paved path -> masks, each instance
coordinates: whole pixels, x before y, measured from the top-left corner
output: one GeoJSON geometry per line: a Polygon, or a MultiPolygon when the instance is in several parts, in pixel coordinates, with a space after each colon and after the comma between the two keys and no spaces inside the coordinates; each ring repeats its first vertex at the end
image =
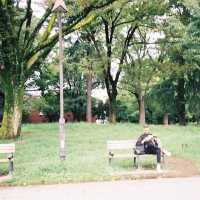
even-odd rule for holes
{"type": "Polygon", "coordinates": [[[179,178],[146,180],[130,181],[103,182],[72,184],[51,185],[45,186],[36,186],[22,187],[0,188],[0,200],[135,200],[133,199],[140,200],[180,200],[191,200],[200,199],[200,177],[194,177],[192,178],[179,178]]]}

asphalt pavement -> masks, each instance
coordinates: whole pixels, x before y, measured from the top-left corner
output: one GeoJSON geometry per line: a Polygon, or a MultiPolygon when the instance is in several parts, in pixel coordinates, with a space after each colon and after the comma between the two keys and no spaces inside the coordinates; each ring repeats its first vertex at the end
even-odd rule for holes
{"type": "Polygon", "coordinates": [[[15,187],[7,187],[9,188],[0,187],[0,200],[152,200],[196,200],[200,199],[200,177],[193,177],[189,178],[162,178],[147,180],[124,181],[102,182],[81,183],[69,184],[47,185],[39,186],[15,187]]]}

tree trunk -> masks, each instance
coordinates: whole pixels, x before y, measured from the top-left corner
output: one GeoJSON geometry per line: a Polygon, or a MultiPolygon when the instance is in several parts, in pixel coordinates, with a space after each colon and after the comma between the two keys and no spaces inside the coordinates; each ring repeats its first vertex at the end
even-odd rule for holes
{"type": "Polygon", "coordinates": [[[145,124],[145,109],[144,96],[142,95],[140,95],[139,100],[139,124],[145,124]]]}
{"type": "Polygon", "coordinates": [[[163,116],[163,124],[166,126],[168,126],[168,113],[166,111],[163,116]]]}
{"type": "Polygon", "coordinates": [[[139,124],[145,125],[144,124],[146,123],[145,118],[145,108],[144,95],[135,93],[136,98],[138,103],[139,113],[139,124]]]}
{"type": "Polygon", "coordinates": [[[2,125],[0,129],[0,139],[6,139],[15,138],[20,135],[21,129],[22,114],[23,98],[24,92],[24,88],[23,86],[15,87],[10,83],[8,82],[6,86],[6,88],[4,92],[4,101],[3,116],[2,125]]]}
{"type": "Polygon", "coordinates": [[[177,93],[177,111],[179,123],[179,125],[186,125],[185,108],[185,102],[186,104],[185,95],[185,82],[184,78],[179,78],[178,80],[177,89],[176,87],[177,93]]]}
{"type": "Polygon", "coordinates": [[[110,123],[116,123],[116,119],[117,105],[116,99],[117,97],[117,84],[115,83],[111,80],[109,80],[106,76],[105,80],[107,92],[109,100],[109,114],[108,119],[110,123]]]}
{"type": "Polygon", "coordinates": [[[91,97],[92,89],[92,76],[91,72],[88,73],[87,82],[87,112],[86,116],[87,122],[91,123],[92,121],[92,95],[91,97]]]}
{"type": "Polygon", "coordinates": [[[4,96],[2,92],[0,90],[0,126],[1,128],[2,116],[3,112],[3,108],[4,96]]]}
{"type": "Polygon", "coordinates": [[[114,123],[116,123],[116,111],[117,107],[116,102],[116,97],[112,97],[114,98],[109,99],[109,119],[108,117],[109,121],[109,122],[114,123]]]}
{"type": "Polygon", "coordinates": [[[109,114],[108,118],[109,122],[114,123],[116,123],[116,119],[117,105],[116,100],[118,92],[117,91],[117,82],[113,81],[112,78],[110,70],[108,70],[105,74],[105,83],[108,96],[109,100],[109,114]],[[108,75],[109,74],[111,75],[108,75]]]}
{"type": "Polygon", "coordinates": [[[200,118],[198,117],[196,117],[196,122],[199,127],[200,124],[200,118]]]}

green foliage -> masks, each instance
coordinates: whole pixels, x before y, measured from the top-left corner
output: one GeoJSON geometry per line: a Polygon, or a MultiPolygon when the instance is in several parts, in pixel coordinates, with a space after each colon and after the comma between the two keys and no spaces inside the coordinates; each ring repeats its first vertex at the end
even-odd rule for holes
{"type": "MultiPolygon", "coordinates": [[[[80,57],[75,56],[72,51],[74,47],[66,49],[66,53],[64,65],[64,108],[65,112],[73,112],[75,116],[75,120],[85,120],[86,106],[86,76],[85,76],[81,66],[79,65],[79,61],[80,57]],[[71,53],[69,57],[69,52],[71,53]]],[[[46,62],[32,77],[32,81],[27,83],[27,87],[39,88],[42,92],[42,97],[44,98],[45,102],[43,106],[40,111],[41,111],[48,117],[49,121],[57,121],[59,117],[59,75],[57,70],[55,70],[57,66],[57,60],[54,60],[54,62],[50,63],[48,67],[46,62]]],[[[93,87],[95,88],[99,84],[94,84],[93,87]]],[[[96,104],[93,98],[93,107],[96,104]]],[[[96,113],[95,107],[93,112],[96,113]]]]}
{"type": "Polygon", "coordinates": [[[141,114],[144,111],[139,108],[141,108],[142,98],[145,104],[145,95],[150,89],[154,85],[162,78],[162,71],[165,66],[160,61],[160,51],[156,44],[153,45],[149,44],[150,42],[149,34],[155,34],[158,32],[151,32],[151,29],[146,27],[142,28],[138,28],[135,33],[133,37],[133,45],[129,47],[126,58],[126,62],[123,67],[123,72],[124,72],[121,83],[121,87],[129,92],[132,96],[136,97],[137,103],[138,103],[138,107],[137,111],[132,114],[132,119],[139,115],[139,121],[145,120],[145,116],[141,114]]]}
{"type": "MultiPolygon", "coordinates": [[[[177,91],[176,93],[177,87],[177,80],[173,78],[169,78],[162,81],[155,85],[146,96],[146,108],[150,115],[150,116],[146,118],[149,118],[153,120],[149,122],[156,123],[162,123],[162,119],[163,115],[165,112],[169,114],[169,119],[170,123],[176,122],[177,120],[177,91]]],[[[192,121],[193,122],[197,122],[199,123],[200,116],[199,109],[199,104],[200,100],[199,95],[200,91],[199,84],[200,86],[199,79],[199,69],[193,69],[184,74],[184,76],[185,83],[184,84],[185,94],[184,92],[186,111],[186,118],[188,122],[192,121]]]]}
{"type": "Polygon", "coordinates": [[[137,111],[134,110],[134,106],[131,104],[129,104],[133,102],[131,102],[127,103],[129,102],[124,103],[126,102],[122,102],[119,100],[118,99],[116,103],[117,105],[117,110],[116,108],[117,112],[116,117],[117,122],[137,122],[138,120],[138,115],[137,111]]]}
{"type": "Polygon", "coordinates": [[[194,118],[193,121],[197,121],[197,123],[199,123],[200,117],[200,81],[200,70],[198,69],[194,69],[196,70],[191,70],[191,71],[187,73],[186,84],[185,89],[186,87],[186,92],[187,108],[189,113],[188,114],[189,116],[193,116],[190,118],[194,118]]]}
{"type": "Polygon", "coordinates": [[[84,76],[88,76],[88,74],[92,73],[92,78],[98,79],[102,74],[102,69],[104,65],[103,61],[100,59],[93,43],[91,43],[90,37],[89,28],[87,28],[79,33],[79,37],[78,38],[74,43],[74,45],[70,40],[69,44],[71,47],[65,49],[65,53],[66,57],[65,58],[65,62],[71,65],[78,66],[80,71],[82,72],[84,76]]]}
{"type": "Polygon", "coordinates": [[[126,90],[120,90],[120,92],[117,99],[116,104],[117,104],[116,107],[117,112],[116,113],[116,118],[117,122],[132,122],[136,123],[138,120],[137,104],[135,98],[134,98],[130,95],[129,94],[126,90]]]}
{"type": "Polygon", "coordinates": [[[29,114],[33,111],[36,111],[41,112],[42,110],[46,105],[45,99],[41,97],[39,97],[33,98],[28,96],[24,99],[23,108],[23,122],[27,122],[27,118],[29,114]]]}
{"type": "Polygon", "coordinates": [[[176,103],[175,105],[176,99],[175,100],[176,90],[175,82],[173,82],[173,79],[168,79],[161,82],[154,86],[146,96],[146,106],[148,113],[148,114],[147,118],[150,123],[162,123],[163,121],[163,117],[164,113],[168,113],[169,115],[169,119],[170,123],[172,123],[176,121],[176,103]]]}
{"type": "MultiPolygon", "coordinates": [[[[37,20],[33,15],[32,4],[31,0],[26,0],[26,7],[21,8],[19,2],[11,0],[12,1],[0,1],[0,82],[5,93],[6,92],[10,91],[10,96],[20,89],[24,86],[25,82],[29,79],[40,66],[56,44],[59,36],[58,32],[52,31],[55,26],[56,18],[56,14],[52,10],[54,1],[49,1],[48,0],[44,15],[37,20]]],[[[69,3],[74,8],[74,12],[70,13],[68,11],[63,28],[63,34],[66,35],[77,30],[91,22],[97,14],[95,11],[99,12],[107,6],[108,6],[116,0],[100,1],[92,0],[94,1],[86,1],[87,3],[83,8],[77,3],[69,3]]],[[[4,118],[4,126],[11,130],[3,131],[15,135],[13,127],[20,126],[14,129],[20,130],[21,123],[19,121],[21,118],[17,121],[15,117],[11,113],[16,114],[12,112],[8,112],[10,113],[9,117],[15,119],[12,123],[17,123],[13,125],[7,123],[10,119],[4,118]]],[[[12,102],[22,101],[13,95],[12,102]]],[[[15,105],[10,105],[11,109],[15,105]]]]}
{"type": "MultiPolygon", "coordinates": [[[[85,92],[86,84],[85,79],[78,65],[74,65],[69,63],[64,65],[64,86],[65,84],[64,93],[64,108],[65,112],[72,112],[75,114],[75,118],[78,120],[83,119],[86,109],[86,101],[85,92]]],[[[42,110],[46,116],[47,115],[50,119],[50,121],[56,121],[59,115],[59,77],[58,73],[54,74],[50,72],[49,71],[50,75],[48,76],[43,76],[47,73],[41,74],[42,80],[42,82],[36,82],[37,86],[45,88],[44,93],[43,91],[43,96],[46,102],[46,104],[43,108],[42,110]]]]}
{"type": "Polygon", "coordinates": [[[41,110],[43,114],[47,117],[50,122],[57,121],[58,121],[59,117],[59,109],[60,111],[59,102],[59,97],[57,94],[56,96],[54,92],[52,92],[50,91],[46,93],[43,97],[45,100],[45,104],[42,108],[41,110]]]}
{"type": "Polygon", "coordinates": [[[167,2],[163,1],[145,1],[121,1],[113,5],[116,7],[111,7],[104,12],[101,17],[96,18],[96,22],[97,26],[95,28],[94,26],[90,27],[90,36],[91,42],[93,42],[98,53],[104,64],[102,70],[104,75],[105,83],[109,99],[110,105],[110,119],[114,120],[116,112],[115,108],[116,98],[118,93],[117,86],[119,82],[119,78],[122,72],[128,50],[130,46],[134,46],[133,36],[138,28],[143,26],[155,28],[155,20],[158,16],[162,16],[167,7],[167,2]],[[116,71],[115,75],[113,75],[112,71],[116,71]],[[110,63],[115,63],[113,65],[110,63]],[[102,35],[104,39],[102,39],[102,35]]]}

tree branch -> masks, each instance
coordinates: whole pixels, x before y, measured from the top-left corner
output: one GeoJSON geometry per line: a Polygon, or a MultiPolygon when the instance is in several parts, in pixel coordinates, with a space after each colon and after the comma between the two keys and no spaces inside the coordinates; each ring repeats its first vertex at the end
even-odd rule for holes
{"type": "Polygon", "coordinates": [[[28,37],[30,32],[30,28],[32,17],[31,1],[32,0],[27,0],[27,15],[26,13],[27,17],[26,29],[24,39],[24,45],[28,37]]]}
{"type": "MultiPolygon", "coordinates": [[[[77,24],[87,17],[92,10],[93,12],[93,9],[102,8],[99,6],[90,6],[85,8],[84,9],[80,14],[79,12],[79,14],[69,18],[68,22],[66,23],[70,25],[64,27],[63,30],[63,34],[66,35],[80,28],[77,24]]],[[[43,49],[47,47],[52,43],[57,43],[54,41],[58,41],[58,38],[59,34],[57,33],[54,35],[46,41],[39,45],[34,49],[30,52],[28,53],[24,56],[27,61],[34,55],[36,54],[43,49]]],[[[39,24],[40,24],[41,27],[45,20],[45,17],[49,16],[50,14],[49,15],[46,13],[39,24]]],[[[110,3],[116,1],[114,0],[109,0],[110,3]]],[[[103,7],[106,5],[108,5],[108,3],[102,5],[103,7]]],[[[34,35],[29,38],[34,37],[34,35]]],[[[36,31],[32,32],[35,33],[36,31]]],[[[85,23],[84,25],[86,25],[85,23]]]]}
{"type": "MultiPolygon", "coordinates": [[[[27,0],[27,4],[26,13],[24,17],[24,18],[21,19],[18,32],[17,35],[18,40],[20,37],[21,31],[24,23],[28,18],[30,22],[31,19],[29,18],[32,18],[32,12],[30,17],[31,4],[31,0],[27,0]]],[[[17,3],[19,3],[18,1],[17,3]]]]}
{"type": "Polygon", "coordinates": [[[43,16],[39,21],[31,34],[27,43],[26,48],[28,48],[34,41],[36,37],[36,36],[40,30],[47,18],[50,16],[52,8],[53,8],[53,4],[51,4],[50,8],[47,8],[46,11],[43,16]]]}
{"type": "Polygon", "coordinates": [[[118,82],[121,71],[121,64],[122,66],[124,61],[129,45],[131,40],[135,32],[138,27],[138,25],[134,25],[136,26],[131,26],[128,31],[126,38],[124,42],[123,48],[120,60],[120,65],[118,70],[116,74],[115,80],[114,80],[116,84],[118,82]]]}

